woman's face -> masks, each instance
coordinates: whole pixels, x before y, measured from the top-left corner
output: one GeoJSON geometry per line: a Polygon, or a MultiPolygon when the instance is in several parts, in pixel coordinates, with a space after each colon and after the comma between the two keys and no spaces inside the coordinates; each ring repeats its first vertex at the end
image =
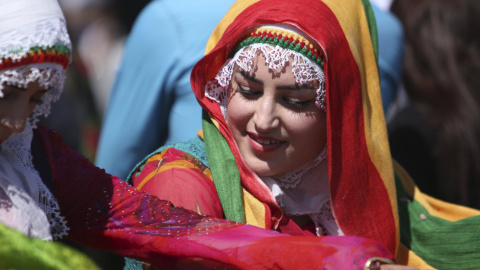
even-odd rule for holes
{"type": "Polygon", "coordinates": [[[27,119],[33,111],[37,104],[41,103],[41,98],[48,90],[41,87],[37,81],[29,83],[26,88],[22,88],[14,86],[11,86],[4,84],[2,90],[4,97],[0,99],[0,144],[7,139],[14,133],[20,133],[24,130],[27,119]]]}
{"type": "Polygon", "coordinates": [[[285,173],[299,167],[318,156],[326,143],[326,120],[325,113],[315,105],[317,82],[301,85],[297,84],[293,74],[291,64],[287,63],[285,67],[277,70],[269,70],[263,55],[259,53],[254,59],[251,71],[247,73],[235,66],[229,89],[230,100],[227,106],[227,121],[243,158],[249,167],[259,176],[272,176],[285,173]]]}

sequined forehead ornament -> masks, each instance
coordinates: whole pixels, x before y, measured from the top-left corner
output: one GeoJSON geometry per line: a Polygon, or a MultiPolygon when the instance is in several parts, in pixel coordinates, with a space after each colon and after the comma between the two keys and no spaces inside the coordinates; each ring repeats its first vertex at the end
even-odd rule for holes
{"type": "Polygon", "coordinates": [[[208,82],[205,87],[205,95],[209,98],[219,103],[224,116],[226,116],[227,94],[227,89],[230,83],[235,65],[246,72],[250,72],[253,64],[253,59],[257,56],[257,52],[261,52],[265,58],[266,63],[271,70],[276,70],[285,66],[286,63],[291,61],[292,67],[292,72],[298,84],[305,84],[310,82],[317,81],[319,86],[316,90],[317,95],[315,105],[323,110],[326,110],[325,93],[325,79],[323,69],[323,51],[317,46],[302,35],[299,31],[292,27],[285,25],[268,25],[249,30],[232,43],[236,45],[230,54],[230,58],[219,71],[215,79],[208,82]]]}

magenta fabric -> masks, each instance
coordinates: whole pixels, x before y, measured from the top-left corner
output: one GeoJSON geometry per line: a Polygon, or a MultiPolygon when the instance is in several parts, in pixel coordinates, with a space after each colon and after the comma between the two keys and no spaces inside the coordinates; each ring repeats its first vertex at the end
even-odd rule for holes
{"type": "Polygon", "coordinates": [[[144,261],[165,269],[208,269],[218,266],[241,269],[311,269],[315,268],[356,269],[362,268],[367,260],[373,257],[393,258],[392,254],[380,244],[372,240],[356,237],[313,237],[291,236],[235,222],[199,215],[193,212],[173,205],[132,187],[115,177],[96,167],[65,144],[58,133],[41,127],[35,131],[41,140],[51,167],[53,182],[53,192],[70,229],[68,237],[82,244],[116,253],[144,261]]]}

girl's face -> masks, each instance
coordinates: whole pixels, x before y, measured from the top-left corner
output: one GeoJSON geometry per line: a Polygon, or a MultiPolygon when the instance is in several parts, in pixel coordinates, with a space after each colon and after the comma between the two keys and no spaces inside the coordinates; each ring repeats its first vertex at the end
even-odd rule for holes
{"type": "Polygon", "coordinates": [[[41,97],[49,90],[41,87],[37,81],[29,83],[26,88],[22,88],[15,86],[3,85],[3,91],[4,97],[0,99],[0,144],[7,139],[14,133],[20,133],[24,130],[27,119],[33,111],[37,104],[41,103],[41,97]]]}
{"type": "Polygon", "coordinates": [[[254,59],[251,71],[248,73],[239,68],[235,67],[229,89],[230,100],[227,106],[227,121],[243,158],[249,167],[259,176],[272,176],[285,173],[299,167],[318,156],[326,143],[326,120],[325,113],[315,105],[317,82],[301,85],[297,84],[293,74],[291,64],[287,63],[285,67],[278,70],[269,70],[263,55],[259,53],[254,59]]]}

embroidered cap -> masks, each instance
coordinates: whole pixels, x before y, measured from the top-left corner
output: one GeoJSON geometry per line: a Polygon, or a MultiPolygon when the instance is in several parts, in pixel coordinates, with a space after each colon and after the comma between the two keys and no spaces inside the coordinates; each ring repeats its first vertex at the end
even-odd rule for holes
{"type": "Polygon", "coordinates": [[[38,116],[47,116],[50,112],[51,103],[57,100],[62,92],[65,79],[65,69],[71,61],[71,42],[67,31],[65,19],[57,0],[0,0],[0,35],[0,98],[4,97],[2,90],[5,84],[25,87],[31,82],[36,81],[43,87],[50,89],[42,98],[42,103],[36,106],[29,120],[31,124],[35,126],[38,116]]]}

